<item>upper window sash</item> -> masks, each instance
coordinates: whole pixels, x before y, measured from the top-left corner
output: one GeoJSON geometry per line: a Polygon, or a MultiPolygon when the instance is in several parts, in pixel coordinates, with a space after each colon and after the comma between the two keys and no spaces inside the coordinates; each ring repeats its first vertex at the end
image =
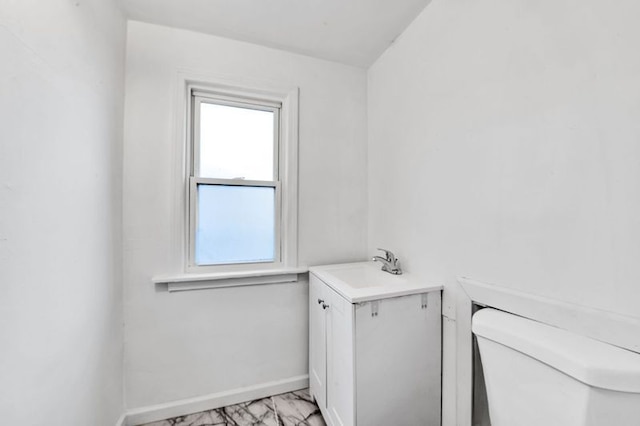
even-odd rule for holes
{"type": "Polygon", "coordinates": [[[202,177],[200,167],[201,145],[201,118],[202,104],[208,104],[226,106],[269,112],[273,113],[273,172],[272,181],[280,181],[279,163],[280,159],[280,147],[281,129],[280,120],[282,104],[266,100],[248,99],[242,98],[242,101],[228,96],[210,94],[205,96],[202,92],[192,91],[191,128],[192,129],[191,142],[190,176],[197,177],[202,177]],[[249,103],[252,101],[257,103],[249,103]]]}

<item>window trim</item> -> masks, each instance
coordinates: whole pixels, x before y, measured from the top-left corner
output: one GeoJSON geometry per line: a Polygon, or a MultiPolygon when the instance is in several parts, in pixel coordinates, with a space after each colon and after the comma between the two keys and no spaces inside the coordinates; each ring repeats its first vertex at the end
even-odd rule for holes
{"type": "MultiPolygon", "coordinates": [[[[187,274],[230,273],[280,270],[297,267],[298,224],[297,220],[298,204],[298,101],[299,91],[297,87],[286,88],[264,84],[257,85],[225,81],[220,79],[191,79],[180,74],[182,97],[184,101],[183,116],[184,130],[181,134],[182,155],[184,160],[182,169],[184,178],[183,192],[183,223],[181,234],[182,243],[181,257],[184,270],[187,274]],[[262,104],[269,111],[279,105],[279,126],[275,129],[279,134],[278,152],[273,161],[277,162],[276,191],[276,217],[280,216],[276,224],[276,237],[279,241],[279,251],[274,262],[254,262],[213,265],[197,265],[193,262],[195,242],[193,240],[195,222],[191,215],[195,214],[194,193],[200,181],[218,181],[217,179],[197,178],[193,176],[195,157],[193,153],[193,132],[194,104],[191,97],[201,95],[237,105],[243,104],[252,108],[262,104]]],[[[249,182],[263,184],[263,181],[239,181],[245,184],[249,182]]],[[[267,181],[267,186],[273,186],[273,182],[267,181]]],[[[233,181],[225,180],[225,185],[233,181]]]]}

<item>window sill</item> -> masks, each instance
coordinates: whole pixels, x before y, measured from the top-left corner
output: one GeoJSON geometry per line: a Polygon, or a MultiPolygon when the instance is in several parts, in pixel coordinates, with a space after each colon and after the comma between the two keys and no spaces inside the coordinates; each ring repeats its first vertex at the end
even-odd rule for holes
{"type": "Polygon", "coordinates": [[[298,281],[298,274],[303,274],[308,272],[308,267],[300,267],[298,268],[289,268],[266,270],[260,270],[236,272],[224,272],[200,274],[179,274],[164,276],[153,277],[151,281],[155,284],[167,284],[168,291],[172,292],[205,289],[270,284],[293,282],[298,281]]]}

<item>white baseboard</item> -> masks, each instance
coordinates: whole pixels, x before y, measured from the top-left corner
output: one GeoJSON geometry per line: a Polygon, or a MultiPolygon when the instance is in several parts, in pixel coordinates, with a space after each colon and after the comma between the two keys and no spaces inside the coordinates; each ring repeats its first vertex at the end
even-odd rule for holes
{"type": "Polygon", "coordinates": [[[115,425],[116,426],[127,426],[126,419],[127,421],[127,417],[126,414],[123,413],[117,421],[115,425]]]}
{"type": "Polygon", "coordinates": [[[275,381],[197,397],[129,410],[126,415],[126,423],[122,423],[122,426],[133,426],[188,414],[209,410],[262,398],[270,396],[307,388],[309,384],[309,375],[303,375],[281,380],[275,381]]]}

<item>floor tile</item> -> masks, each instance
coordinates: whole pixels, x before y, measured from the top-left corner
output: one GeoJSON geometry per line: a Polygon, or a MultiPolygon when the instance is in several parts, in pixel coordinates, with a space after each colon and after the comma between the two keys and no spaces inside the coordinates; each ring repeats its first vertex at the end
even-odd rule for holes
{"type": "Polygon", "coordinates": [[[146,424],[141,426],[271,426],[326,426],[319,409],[310,396],[308,389],[305,389],[244,403],[229,406],[213,410],[173,418],[161,421],[146,424]]]}

